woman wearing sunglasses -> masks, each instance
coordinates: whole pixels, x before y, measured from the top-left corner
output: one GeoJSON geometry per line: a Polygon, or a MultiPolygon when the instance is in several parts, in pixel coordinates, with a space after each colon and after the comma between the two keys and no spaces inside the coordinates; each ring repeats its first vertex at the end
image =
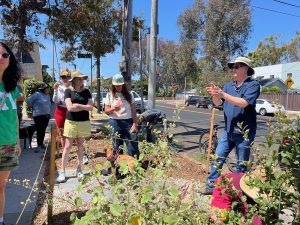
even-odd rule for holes
{"type": "Polygon", "coordinates": [[[66,68],[64,68],[61,72],[61,77],[60,75],[61,80],[60,82],[56,82],[53,87],[54,89],[53,101],[56,105],[55,115],[54,115],[57,127],[57,132],[59,137],[60,137],[62,148],[64,148],[65,144],[65,139],[63,135],[64,126],[66,117],[67,109],[64,98],[65,92],[66,89],[70,86],[70,82],[69,81],[71,77],[71,75],[70,71],[66,68]]]}
{"type": "Polygon", "coordinates": [[[20,96],[20,92],[17,88],[17,83],[20,78],[20,72],[17,60],[8,46],[1,42],[0,43],[0,225],[3,225],[3,220],[5,200],[5,190],[7,181],[10,174],[10,171],[17,168],[19,164],[18,157],[20,153],[20,148],[18,142],[18,123],[17,110],[16,99],[20,96]]]}

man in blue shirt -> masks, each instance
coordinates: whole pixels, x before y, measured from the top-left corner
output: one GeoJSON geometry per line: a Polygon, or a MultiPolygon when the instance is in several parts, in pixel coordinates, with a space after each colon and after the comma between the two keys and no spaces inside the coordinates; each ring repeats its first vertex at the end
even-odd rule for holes
{"type": "Polygon", "coordinates": [[[256,131],[256,112],[255,110],[256,100],[260,94],[260,87],[259,83],[250,77],[255,73],[252,67],[252,63],[248,58],[242,57],[238,57],[233,62],[229,62],[228,66],[234,77],[234,81],[225,84],[223,90],[213,84],[205,89],[212,97],[212,99],[215,105],[223,105],[225,121],[225,128],[219,140],[216,152],[217,158],[217,162],[213,162],[211,166],[211,172],[207,179],[206,190],[201,193],[206,194],[211,194],[213,189],[213,183],[221,174],[217,171],[221,169],[227,157],[234,147],[236,148],[237,166],[237,172],[245,172],[248,168],[242,163],[245,161],[249,161],[251,145],[255,137],[256,131]],[[248,136],[245,138],[245,133],[248,136]]]}

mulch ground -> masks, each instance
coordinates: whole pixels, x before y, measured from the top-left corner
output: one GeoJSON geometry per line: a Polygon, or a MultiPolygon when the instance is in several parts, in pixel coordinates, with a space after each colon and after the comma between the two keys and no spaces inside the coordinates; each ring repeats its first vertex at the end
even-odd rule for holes
{"type": "MultiPolygon", "coordinates": [[[[193,159],[183,154],[174,154],[173,159],[177,166],[173,168],[170,168],[166,171],[174,180],[200,182],[204,182],[206,175],[204,171],[204,166],[200,164],[200,162],[193,159]]],[[[104,145],[110,141],[103,139],[99,139],[98,137],[94,137],[85,144],[85,149],[88,154],[89,158],[89,163],[85,167],[86,170],[94,170],[95,165],[103,163],[106,161],[104,150],[104,145]]],[[[50,224],[61,225],[66,225],[71,224],[69,220],[70,215],[75,209],[67,209],[63,206],[55,205],[55,213],[53,217],[53,222],[50,224]]],[[[47,219],[47,215],[45,213],[47,205],[45,201],[45,195],[40,194],[34,219],[33,220],[32,225],[42,225],[46,224],[47,219]],[[44,210],[40,209],[44,208],[44,210]]],[[[76,168],[77,164],[77,158],[76,149],[74,145],[70,154],[70,160],[68,164],[66,169],[76,168]]],[[[59,157],[56,161],[56,165],[58,169],[60,167],[61,159],[61,152],[59,157]]],[[[45,173],[45,179],[49,175],[47,170],[45,173]]]]}

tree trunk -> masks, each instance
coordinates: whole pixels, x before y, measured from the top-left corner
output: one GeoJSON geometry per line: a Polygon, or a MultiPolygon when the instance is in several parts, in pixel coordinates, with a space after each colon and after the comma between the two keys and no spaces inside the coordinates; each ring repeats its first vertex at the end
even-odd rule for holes
{"type": "Polygon", "coordinates": [[[131,46],[132,40],[132,0],[123,0],[123,16],[122,21],[123,19],[122,32],[122,61],[124,61],[125,65],[126,71],[122,72],[124,79],[127,84],[128,90],[131,90],[131,70],[132,50],[131,46]]]}

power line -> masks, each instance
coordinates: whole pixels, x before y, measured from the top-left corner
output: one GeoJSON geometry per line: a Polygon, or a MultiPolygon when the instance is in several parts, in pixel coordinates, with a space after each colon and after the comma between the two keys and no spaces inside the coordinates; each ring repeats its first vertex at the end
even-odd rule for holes
{"type": "Polygon", "coordinates": [[[298,5],[296,5],[282,1],[278,0],[273,0],[273,1],[283,4],[295,7],[300,8],[300,6],[298,5]]]}
{"type": "Polygon", "coordinates": [[[300,16],[298,15],[296,15],[292,14],[279,11],[271,9],[269,9],[257,6],[252,5],[253,8],[261,9],[264,10],[274,12],[281,14],[287,15],[300,18],[300,16]]]}

